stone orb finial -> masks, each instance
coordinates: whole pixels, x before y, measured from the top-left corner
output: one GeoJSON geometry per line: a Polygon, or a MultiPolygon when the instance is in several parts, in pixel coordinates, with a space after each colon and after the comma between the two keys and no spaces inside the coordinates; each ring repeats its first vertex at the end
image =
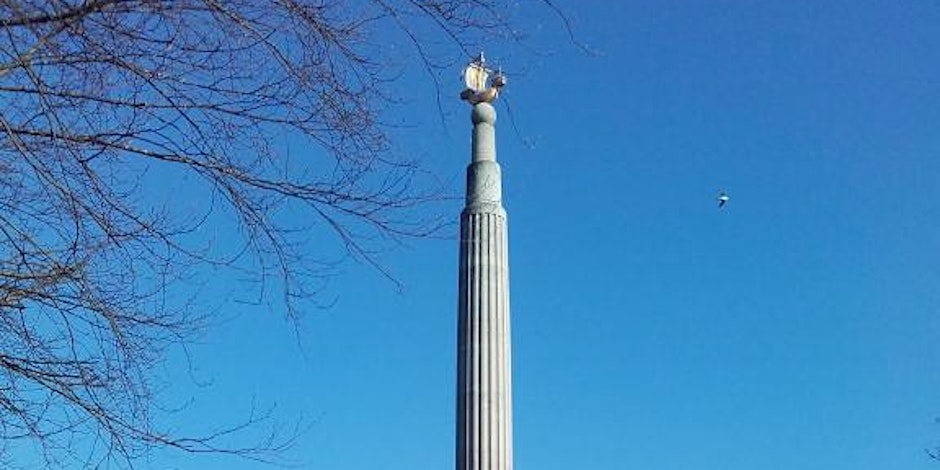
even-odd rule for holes
{"type": "Polygon", "coordinates": [[[489,102],[481,102],[474,105],[471,116],[473,124],[486,123],[493,125],[496,121],[496,110],[489,102]]]}

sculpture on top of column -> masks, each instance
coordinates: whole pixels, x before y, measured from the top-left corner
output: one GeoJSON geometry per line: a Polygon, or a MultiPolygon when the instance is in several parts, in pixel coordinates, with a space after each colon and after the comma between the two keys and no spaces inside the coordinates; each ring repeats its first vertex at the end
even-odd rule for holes
{"type": "Polygon", "coordinates": [[[505,75],[498,69],[493,76],[492,80],[488,79],[493,70],[486,67],[485,59],[482,52],[468,64],[463,73],[464,78],[467,88],[461,92],[460,98],[473,105],[483,102],[492,103],[498,96],[500,89],[508,83],[505,75]]]}

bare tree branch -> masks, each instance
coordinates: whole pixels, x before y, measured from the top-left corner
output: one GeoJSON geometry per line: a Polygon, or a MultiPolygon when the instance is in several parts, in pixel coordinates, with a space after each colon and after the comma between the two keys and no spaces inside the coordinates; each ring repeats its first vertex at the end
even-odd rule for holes
{"type": "MultiPolygon", "coordinates": [[[[387,242],[435,234],[441,222],[414,210],[442,197],[438,187],[421,185],[419,164],[392,153],[381,110],[393,101],[387,91],[398,71],[382,50],[391,37],[412,49],[436,84],[438,71],[472,52],[484,37],[519,38],[506,15],[510,3],[499,0],[12,0],[0,2],[0,329],[0,441],[38,443],[46,466],[72,468],[85,464],[127,466],[157,447],[196,453],[230,453],[271,462],[296,434],[273,435],[254,446],[231,446],[230,437],[266,419],[268,412],[248,417],[247,422],[197,436],[179,435],[154,424],[155,397],[151,373],[169,348],[188,343],[207,322],[205,306],[182,295],[200,271],[222,268],[250,276],[265,298],[275,293],[290,318],[298,316],[306,302],[315,302],[319,280],[331,275],[333,250],[312,251],[296,220],[331,233],[340,250],[387,273],[374,255],[387,242]],[[280,142],[285,134],[306,144],[303,158],[288,158],[280,142]],[[223,240],[202,233],[214,226],[226,228],[223,240]],[[196,196],[202,203],[181,204],[180,193],[196,196]],[[184,182],[187,191],[168,191],[184,182]]],[[[0,459],[12,459],[0,447],[0,459]]]]}

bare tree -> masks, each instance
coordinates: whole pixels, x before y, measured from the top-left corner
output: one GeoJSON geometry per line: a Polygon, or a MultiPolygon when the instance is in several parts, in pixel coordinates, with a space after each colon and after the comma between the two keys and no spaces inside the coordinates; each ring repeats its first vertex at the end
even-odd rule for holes
{"type": "MultiPolygon", "coordinates": [[[[380,119],[383,107],[393,103],[385,93],[398,72],[382,52],[388,41],[398,40],[412,48],[429,71],[442,59],[465,58],[463,47],[482,35],[514,36],[498,0],[7,0],[0,2],[0,364],[0,439],[5,443],[27,442],[40,450],[46,467],[72,467],[83,464],[128,466],[154,448],[172,447],[191,452],[232,452],[263,459],[284,442],[272,442],[248,449],[227,449],[218,439],[227,433],[198,437],[177,435],[154,424],[153,385],[149,371],[173,345],[187,342],[203,323],[206,305],[182,300],[192,274],[212,267],[244,271],[266,289],[275,289],[290,317],[315,293],[316,279],[327,274],[321,257],[303,258],[291,220],[301,219],[328,230],[350,254],[368,261],[374,241],[425,235],[435,229],[433,221],[416,219],[412,209],[436,194],[415,183],[420,166],[389,153],[387,130],[380,119]],[[279,142],[286,135],[301,138],[317,150],[289,160],[279,142]],[[224,245],[215,243],[200,232],[214,225],[228,231],[224,245]],[[185,184],[199,202],[180,201],[176,188],[185,184]],[[433,41],[447,43],[451,57],[434,55],[433,41]]],[[[0,452],[14,466],[14,457],[0,452]]]]}

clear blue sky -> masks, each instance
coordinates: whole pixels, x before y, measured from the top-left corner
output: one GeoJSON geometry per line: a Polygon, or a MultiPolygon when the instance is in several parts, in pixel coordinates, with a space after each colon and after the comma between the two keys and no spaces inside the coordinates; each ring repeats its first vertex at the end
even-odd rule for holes
{"type": "MultiPolygon", "coordinates": [[[[518,19],[532,35],[529,48],[492,44],[487,52],[511,73],[507,99],[519,133],[511,125],[505,99],[499,103],[499,151],[509,215],[514,359],[515,465],[517,470],[625,469],[688,470],[910,470],[940,468],[923,450],[940,442],[940,377],[940,131],[940,4],[934,1],[609,1],[563,2],[577,37],[598,54],[585,54],[569,42],[564,29],[549,11],[518,19]],[[722,188],[732,196],[727,209],[719,212],[713,197],[722,188]]],[[[195,389],[184,367],[168,366],[181,379],[169,395],[194,400],[174,421],[181,428],[239,421],[252,406],[275,406],[276,421],[287,424],[300,415],[308,427],[290,454],[303,468],[357,470],[439,470],[453,467],[457,241],[415,240],[381,258],[405,287],[401,292],[369,267],[348,263],[325,291],[336,304],[306,316],[301,347],[279,314],[226,303],[221,309],[237,318],[213,330],[192,351],[196,377],[209,385],[195,389]]],[[[430,169],[460,188],[469,153],[469,108],[455,98],[461,86],[457,68],[443,87],[444,124],[433,97],[433,85],[418,69],[401,84],[413,101],[396,110],[412,128],[399,132],[397,147],[425,159],[430,169]]],[[[267,467],[230,457],[159,457],[153,467],[246,470],[267,467]]],[[[460,202],[447,208],[458,218],[460,202]]]]}

